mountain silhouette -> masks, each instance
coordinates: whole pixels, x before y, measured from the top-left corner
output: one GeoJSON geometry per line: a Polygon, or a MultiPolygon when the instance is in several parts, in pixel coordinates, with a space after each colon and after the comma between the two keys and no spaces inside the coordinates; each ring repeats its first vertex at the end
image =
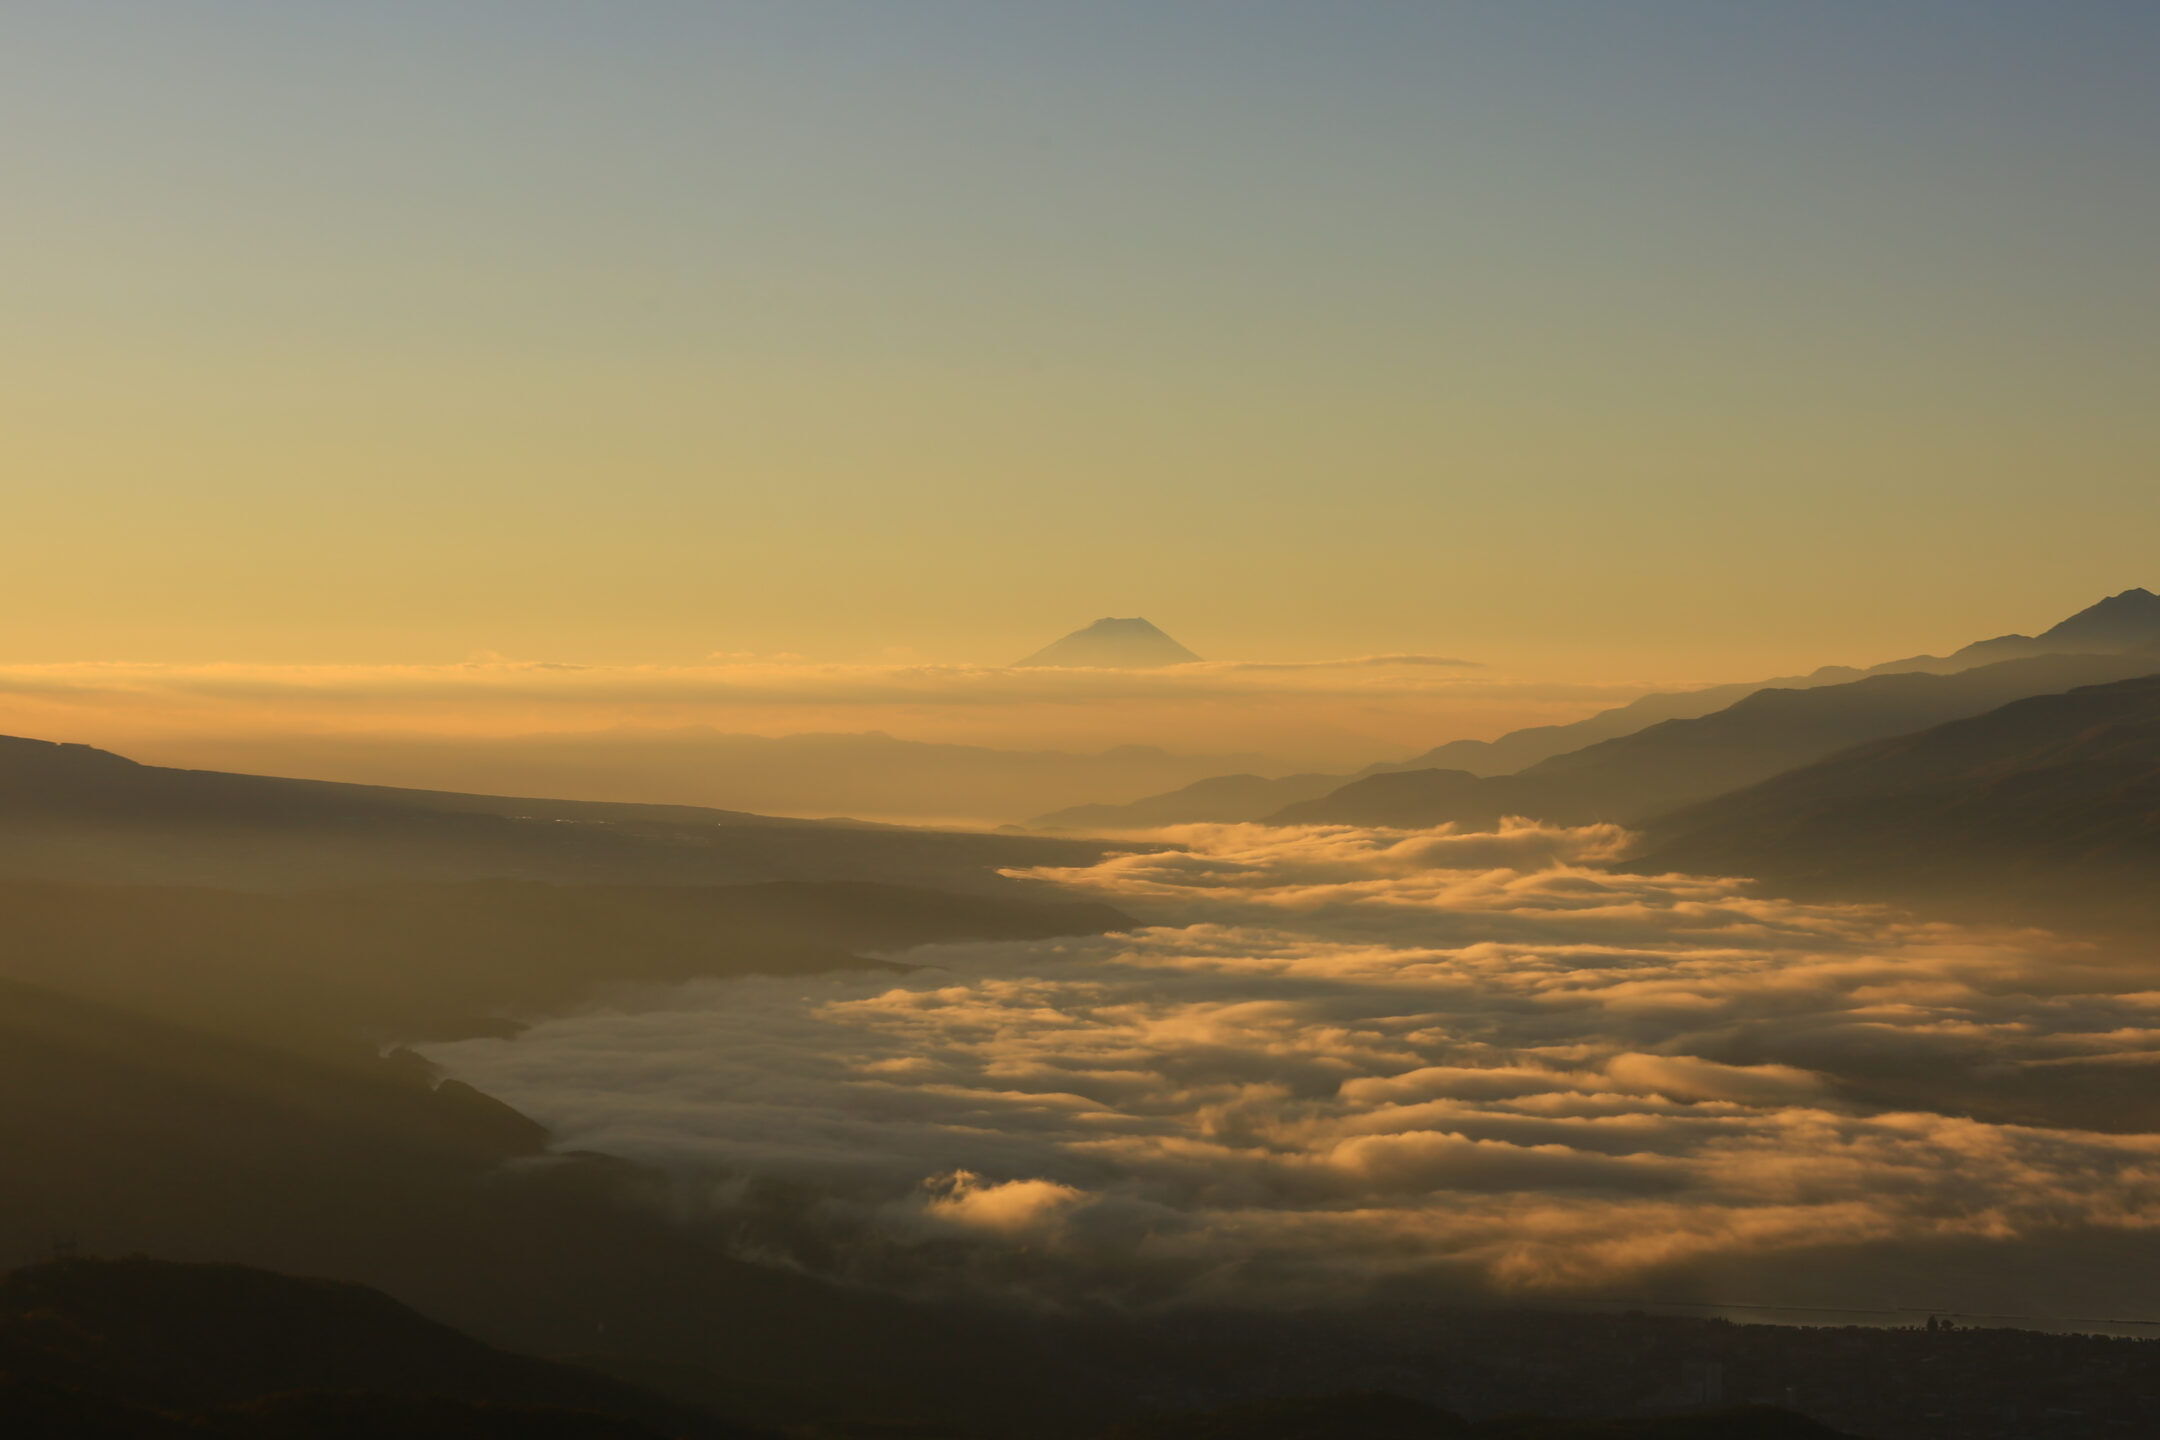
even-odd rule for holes
{"type": "Polygon", "coordinates": [[[711,885],[778,881],[865,881],[979,891],[1012,891],[999,869],[1091,862],[1102,849],[1076,840],[785,819],[701,807],[489,796],[151,766],[85,746],[0,736],[0,879],[281,889],[506,879],[592,885],[711,885]]]}
{"type": "MultiPolygon", "coordinates": [[[[666,1176],[608,1157],[547,1148],[542,1128],[470,1087],[436,1077],[408,1051],[319,1061],[0,979],[0,1151],[16,1162],[0,1167],[0,1258],[72,1251],[224,1261],[361,1283],[496,1347],[545,1355],[578,1355],[633,1371],[632,1381],[745,1419],[791,1425],[826,1417],[933,1409],[958,1417],[997,1414],[993,1435],[1043,1433],[1027,1423],[1044,1410],[1106,1424],[1124,1403],[1099,1373],[999,1312],[934,1309],[744,1259],[674,1211],[666,1176]]],[[[215,1271],[66,1265],[25,1271],[0,1287],[0,1436],[167,1436],[131,1406],[204,1410],[256,1440],[621,1440],[614,1431],[483,1424],[479,1415],[403,1415],[368,1401],[369,1424],[340,1424],[296,1395],[341,1393],[468,1405],[559,1406],[636,1417],[621,1389],[498,1358],[343,1286],[297,1295],[271,1280],[215,1271]],[[224,1406],[275,1402],[277,1424],[252,1429],[224,1406]]]]}
{"type": "Polygon", "coordinates": [[[774,882],[752,885],[558,885],[502,879],[301,891],[252,892],[209,888],[48,884],[0,879],[0,977],[265,1043],[318,1045],[341,1036],[431,1037],[494,1031],[504,1010],[525,1014],[582,1005],[604,986],[755,974],[809,974],[878,965],[859,954],[943,941],[1036,939],[1125,928],[1133,922],[1111,907],[1058,893],[964,894],[867,882],[774,882]]]}
{"type": "MultiPolygon", "coordinates": [[[[32,1440],[671,1440],[780,1440],[781,1436],[932,1440],[951,1435],[1095,1440],[1847,1440],[1848,1431],[1766,1404],[1674,1410],[1654,1379],[1710,1355],[1768,1393],[1805,1389],[1843,1412],[1893,1421],[1925,1398],[1930,1426],[1866,1432],[1912,1436],[2012,1434],[1989,1424],[2004,1386],[2020,1398],[2068,1392],[2100,1415],[2100,1428],[2051,1428],[2016,1434],[2128,1433],[2146,1395],[2148,1368],[2132,1342],[2080,1335],[1765,1326],[1672,1317],[1491,1310],[1448,1326],[1448,1365],[1398,1345],[1351,1376],[1379,1375],[1422,1394],[1289,1390],[1311,1374],[1309,1329],[1227,1324],[1221,1350],[1259,1339],[1291,1378],[1229,1402],[1218,1377],[1126,1393],[1107,1376],[1156,1376],[1129,1345],[1104,1347],[1085,1324],[1010,1316],[992,1344],[1014,1331],[1081,1347],[1088,1363],[1014,1396],[986,1425],[933,1415],[831,1412],[766,1400],[768,1429],[721,1417],[759,1398],[748,1385],[707,1398],[670,1395],[683,1371],[663,1366],[650,1380],[618,1378],[599,1367],[519,1353],[445,1325],[374,1287],[235,1264],[137,1258],[69,1258],[28,1265],[0,1279],[0,1430],[32,1440]],[[1489,1413],[1471,1421],[1433,1403],[1434,1375],[1489,1413]],[[1163,1399],[1212,1399],[1214,1409],[1163,1411],[1163,1399]]],[[[863,1336],[844,1331],[815,1337],[831,1391],[857,1386],[863,1336]]],[[[1139,1323],[1131,1335],[1207,1349],[1209,1329],[1188,1319],[1139,1323]]],[[[954,1344],[986,1335],[977,1321],[959,1326],[954,1344]]],[[[973,1377],[977,1392],[1000,1388],[995,1371],[973,1377]]]]}
{"type": "Polygon", "coordinates": [[[1945,902],[2066,923],[2153,919],[2160,911],[2151,881],[2160,863],[2160,675],[2019,700],[1974,717],[1852,749],[1660,818],[1648,827],[1635,868],[1747,874],[1794,893],[1945,902]]]}
{"type": "Polygon", "coordinates": [[[1079,668],[1146,669],[1195,662],[1201,659],[1144,618],[1105,618],[1070,634],[1016,663],[1015,668],[1079,668]]]}
{"type": "Polygon", "coordinates": [[[1711,715],[1667,722],[1540,762],[1514,775],[1481,777],[1457,770],[1430,769],[1368,776],[1321,798],[1285,807],[1267,819],[1274,824],[1345,824],[1416,828],[1446,823],[1489,829],[1509,815],[1570,824],[1604,821],[1631,823],[1756,782],[1858,743],[1898,735],[1986,711],[2015,699],[2160,672],[2160,652],[2046,655],[2008,660],[1947,674],[1921,672],[1880,675],[1838,686],[1760,691],[1711,715]]]}
{"type": "Polygon", "coordinates": [[[425,1317],[375,1289],[327,1280],[298,1278],[236,1264],[182,1263],[134,1257],[116,1260],[72,1258],[28,1266],[0,1279],[0,1421],[30,1426],[9,1433],[45,1435],[244,1436],[273,1440],[304,1436],[527,1437],[534,1440],[660,1440],[663,1436],[737,1440],[756,1434],[591,1371],[498,1349],[425,1317]]]}
{"type": "MultiPolygon", "coordinates": [[[[1044,829],[1103,832],[1188,823],[1265,821],[1287,806],[1317,798],[1331,789],[1376,776],[1417,771],[1455,771],[1478,777],[1511,775],[1546,760],[1639,732],[1666,721],[1700,718],[1767,690],[1792,691],[1847,684],[1880,675],[1915,673],[1949,674],[2005,660],[2060,653],[2121,652],[2160,647],[2160,595],[2132,588],[2087,607],[2036,636],[2008,635],[1969,644],[1947,656],[1917,655],[1864,667],[1826,665],[1806,674],[1648,695],[1568,724],[1526,727],[1490,740],[1464,739],[1446,742],[1407,760],[1374,764],[1336,777],[1301,775],[1267,781],[1251,775],[1214,777],[1122,804],[1071,805],[1030,822],[1044,829]]],[[[1435,782],[1409,782],[1429,789],[1435,782]]]]}
{"type": "Polygon", "coordinates": [[[517,796],[543,795],[615,804],[650,799],[756,815],[873,817],[888,822],[942,826],[1002,822],[1111,795],[1144,794],[1267,764],[1267,756],[1225,748],[1203,752],[1127,743],[1096,749],[1017,748],[901,738],[879,731],[746,735],[706,724],[562,731],[510,736],[489,733],[417,734],[394,732],[225,736],[188,741],[191,763],[205,769],[326,777],[348,782],[517,796]]]}
{"type": "Polygon", "coordinates": [[[2160,596],[2139,587],[2102,599],[2034,636],[2010,634],[1968,644],[1945,656],[1921,654],[1861,667],[1830,665],[1799,675],[1642,696],[1621,706],[1567,724],[1526,727],[1490,740],[1458,740],[1445,743],[1408,760],[1369,767],[1362,774],[1435,768],[1458,769],[1482,776],[1515,773],[1537,762],[1613,738],[1636,733],[1662,721],[1705,716],[1764,690],[1800,690],[1842,685],[1877,676],[1913,673],[1949,674],[2007,660],[2054,654],[2119,653],[2160,647],[2160,596]]]}
{"type": "Polygon", "coordinates": [[[2080,649],[2119,650],[2160,644],[2160,596],[2142,588],[2133,588],[2101,601],[2036,637],[2037,642],[2056,650],[2080,649]]]}
{"type": "MultiPolygon", "coordinates": [[[[2099,601],[2033,637],[2013,633],[1965,646],[1940,664],[1966,665],[2046,653],[2118,652],[2160,646],[2160,596],[2142,588],[2132,588],[2099,601]]],[[[1925,668],[1936,658],[1923,656],[1890,664],[1906,668],[1925,668]]]]}

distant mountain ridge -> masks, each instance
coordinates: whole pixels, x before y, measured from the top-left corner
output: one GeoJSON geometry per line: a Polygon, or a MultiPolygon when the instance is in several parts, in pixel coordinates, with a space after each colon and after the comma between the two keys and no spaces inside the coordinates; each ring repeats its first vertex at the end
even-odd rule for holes
{"type": "Polygon", "coordinates": [[[696,807],[479,795],[147,766],[90,746],[0,736],[0,879],[202,885],[270,889],[495,879],[614,885],[731,884],[779,880],[865,880],[976,891],[1012,891],[1001,869],[1088,862],[1103,852],[1099,845],[1034,837],[787,819],[696,807]]]}
{"type": "MultiPolygon", "coordinates": [[[[2036,636],[2013,634],[1973,643],[1953,653],[1946,663],[1976,663],[2048,653],[2088,653],[2132,650],[2160,644],[2160,596],[2140,587],[2117,593],[2065,619],[2036,636]]],[[[1936,657],[1922,656],[1890,663],[1901,668],[1923,668],[1936,657]]]]}
{"type": "MultiPolygon", "coordinates": [[[[1865,667],[1824,666],[1806,675],[1649,695],[1569,724],[1528,727],[1490,741],[1454,740],[1405,761],[1376,764],[1337,779],[1337,788],[1357,787],[1332,813],[1419,815],[1461,810],[1473,814],[1511,787],[1469,787],[1467,779],[1512,776],[1548,761],[1677,720],[1691,720],[1716,713],[1760,693],[1802,691],[1851,684],[1881,675],[1950,674],[2002,661],[2051,655],[2160,650],[2160,595],[2134,587],[2091,605],[2035,636],[2005,635],[1963,646],[1949,656],[1918,655],[1865,667]],[[1378,777],[1424,775],[1395,782],[1378,777]]],[[[1075,806],[1043,815],[1032,823],[1047,830],[1110,831],[1199,822],[1293,823],[1280,816],[1326,814],[1314,804],[1330,791],[1315,783],[1327,777],[1302,775],[1270,780],[1255,776],[1218,777],[1123,804],[1075,806]]],[[[2078,684],[2121,677],[2096,673],[2078,684]]]]}
{"type": "Polygon", "coordinates": [[[1633,868],[1745,874],[1798,893],[1976,903],[2015,914],[2092,919],[2160,918],[2160,674],[2022,699],[1982,714],[1851,749],[1661,817],[1647,827],[1633,868]]]}
{"type": "Polygon", "coordinates": [[[1792,690],[1844,684],[1878,675],[1920,672],[1947,673],[1997,661],[2045,654],[2125,651],[2160,644],[2160,596],[2138,587],[2105,598],[2035,636],[2012,634],[1967,644],[1948,656],[1916,655],[1864,667],[1824,666],[1804,675],[1707,687],[1699,690],[1649,695],[1567,725],[1530,727],[1487,741],[1466,740],[1447,743],[1385,769],[1454,768],[1482,775],[1513,773],[1539,761],[1664,721],[1706,715],[1764,689],[1792,690]]]}
{"type": "Polygon", "coordinates": [[[1885,674],[1834,686],[1759,691],[1711,715],[1668,721],[1541,762],[1513,775],[1482,777],[1445,769],[1376,774],[1267,817],[1270,824],[1347,824],[1416,828],[1448,823],[1483,830],[1514,814],[1564,825],[1608,821],[1629,824],[1769,777],[1858,743],[1901,734],[1986,711],[2015,699],[2160,672],[2160,653],[2044,655],[2000,661],[1956,672],[1885,674]]]}
{"type": "Polygon", "coordinates": [[[876,731],[755,735],[687,725],[539,733],[516,736],[377,732],[188,738],[167,744],[168,764],[202,769],[313,776],[366,785],[520,796],[570,797],[608,803],[664,801],[688,811],[707,806],[750,816],[744,823],[764,823],[781,816],[850,816],[915,825],[984,827],[1112,794],[1167,790],[1205,777],[1262,766],[1265,756],[1226,749],[1194,754],[1134,743],[1089,750],[1007,748],[907,739],[876,731]]]}
{"type": "Polygon", "coordinates": [[[1157,668],[1200,661],[1199,657],[1142,617],[1104,617],[1015,663],[1014,668],[1091,668],[1134,669],[1157,668]]]}

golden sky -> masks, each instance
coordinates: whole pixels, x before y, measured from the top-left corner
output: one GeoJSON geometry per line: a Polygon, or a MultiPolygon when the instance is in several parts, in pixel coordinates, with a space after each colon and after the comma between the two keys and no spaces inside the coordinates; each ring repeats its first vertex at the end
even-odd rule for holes
{"type": "Polygon", "coordinates": [[[0,14],[0,124],[10,168],[0,339],[0,597],[9,618],[0,663],[446,665],[483,651],[554,663],[697,666],[716,651],[854,665],[1005,662],[1101,615],[1146,615],[1210,660],[1318,660],[1404,651],[1466,658],[1544,683],[1727,680],[1895,656],[2047,624],[2107,592],[2154,582],[2159,104],[2145,72],[2160,12],[2130,4],[1342,6],[1313,3],[785,3],[91,1],[0,14]]]}

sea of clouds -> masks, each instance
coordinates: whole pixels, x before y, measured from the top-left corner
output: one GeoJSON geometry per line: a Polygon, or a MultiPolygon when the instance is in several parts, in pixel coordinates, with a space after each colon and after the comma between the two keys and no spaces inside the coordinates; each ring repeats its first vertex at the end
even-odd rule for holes
{"type": "Polygon", "coordinates": [[[1861,907],[1769,900],[1733,879],[1623,872],[1624,831],[1516,824],[1497,834],[1223,826],[1165,832],[1186,847],[1041,874],[1138,916],[1139,929],[1096,938],[932,946],[903,954],[912,972],[699,982],[536,1023],[517,1035],[428,1047],[445,1069],[545,1121],[565,1148],[617,1153],[675,1177],[669,1203],[765,1259],[882,1284],[1066,1302],[1328,1302],[1392,1293],[1539,1297],[1695,1293],[1864,1306],[1894,1290],[1942,1308],[2134,1304],[2115,1279],[2160,1252],[2160,967],[2142,953],[2034,932],[1970,928],[1861,907]]]}

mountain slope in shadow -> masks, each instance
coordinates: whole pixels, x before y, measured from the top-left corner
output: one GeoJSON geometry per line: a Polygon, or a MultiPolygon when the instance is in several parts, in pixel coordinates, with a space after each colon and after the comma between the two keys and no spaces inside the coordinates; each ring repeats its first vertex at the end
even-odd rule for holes
{"type": "MultiPolygon", "coordinates": [[[[661,1175],[599,1155],[549,1154],[541,1127],[456,1081],[439,1083],[410,1057],[328,1063],[0,980],[0,1243],[0,1264],[30,1262],[62,1249],[248,1265],[364,1283],[496,1345],[657,1374],[670,1391],[759,1423],[853,1414],[988,1413],[1022,1417],[1046,1395],[1085,1396],[1089,1380],[1072,1359],[996,1314],[933,1309],[735,1258],[724,1229],[695,1225],[696,1204],[661,1175]]],[[[48,1386],[24,1402],[67,1403],[48,1386]]],[[[428,1434],[384,1425],[359,1435],[428,1434]]]]}
{"type": "Polygon", "coordinates": [[[1984,714],[1850,750],[1662,817],[1647,827],[1634,868],[1749,875],[1794,893],[1931,901],[2060,923],[2114,924],[2160,917],[2160,675],[2024,699],[1984,714]]]}
{"type": "Polygon", "coordinates": [[[779,819],[686,807],[482,796],[146,766],[85,746],[0,736],[0,877],[104,883],[205,885],[273,889],[502,878],[587,884],[708,885],[783,880],[872,881],[1011,893],[1016,885],[995,872],[1006,867],[1085,864],[1104,852],[1080,841],[779,819]]]}
{"type": "Polygon", "coordinates": [[[727,1440],[754,1434],[593,1372],[496,1349],[429,1319],[373,1289],[325,1280],[301,1279],[234,1264],[184,1264],[137,1257],[117,1260],[62,1259],[21,1268],[0,1278],[0,1422],[15,1421],[11,1433],[59,1436],[116,1433],[274,1437],[331,1437],[344,1435],[579,1437],[589,1440],[727,1440]]]}
{"type": "MultiPolygon", "coordinates": [[[[1221,776],[1126,803],[1067,807],[1030,823],[1043,829],[1102,832],[1188,823],[1265,821],[1281,810],[1375,775],[1452,769],[1478,777],[1510,775],[1551,758],[1642,731],[1665,721],[1703,717],[1767,690],[1791,691],[1843,685],[1880,675],[1915,673],[1948,674],[2004,660],[2052,654],[2109,653],[2160,647],[2160,595],[2133,588],[2100,601],[2035,636],[2008,635],[1969,644],[1947,656],[1918,655],[1865,667],[1824,666],[1808,674],[1648,695],[1572,723],[1521,728],[1492,740],[1453,740],[1404,761],[1375,764],[1353,774],[1332,777],[1299,775],[1272,781],[1255,776],[1221,776]]],[[[1457,784],[1430,780],[1412,782],[1406,796],[1422,788],[1439,800],[1459,793],[1457,784]]]]}
{"type": "Polygon", "coordinates": [[[504,880],[265,893],[194,888],[61,885],[0,881],[0,976],[229,1034],[315,1053],[340,1053],[361,1037],[405,1042],[500,1029],[500,1015],[525,1016],[586,1003],[615,986],[758,974],[807,974],[874,965],[860,954],[944,941],[1045,938],[1123,928],[1129,919],[1106,905],[1026,892],[987,896],[864,882],[781,882],[751,886],[563,886],[504,880]]]}
{"type": "Polygon", "coordinates": [[[1489,741],[1453,741],[1391,768],[1459,768],[1481,775],[1514,773],[1536,762],[1669,720],[1705,716],[1764,690],[1794,690],[1846,684],[1876,676],[1912,673],[1949,674],[2007,660],[2058,654],[2119,653],[2160,646],[2160,596],[2142,588],[2132,588],[2101,600],[2033,636],[2013,634],[1967,644],[1947,656],[1916,655],[1864,667],[1824,666],[1804,676],[1718,686],[1675,694],[1653,694],[1570,725],[1528,728],[1489,741]]]}
{"type": "Polygon", "coordinates": [[[1413,828],[1449,823],[1484,830],[1513,814],[1567,825],[1609,820],[1628,824],[1750,784],[1861,742],[1901,734],[1982,712],[2027,696],[2144,675],[2160,670],[2160,651],[2129,654],[2052,655],[2001,661],[1950,674],[1906,673],[1811,689],[1760,691],[1710,716],[1672,721],[1541,762],[1514,776],[1477,777],[1461,771],[1429,770],[1369,776],[1317,800],[1286,807],[1267,818],[1273,824],[1345,824],[1413,828]]]}

